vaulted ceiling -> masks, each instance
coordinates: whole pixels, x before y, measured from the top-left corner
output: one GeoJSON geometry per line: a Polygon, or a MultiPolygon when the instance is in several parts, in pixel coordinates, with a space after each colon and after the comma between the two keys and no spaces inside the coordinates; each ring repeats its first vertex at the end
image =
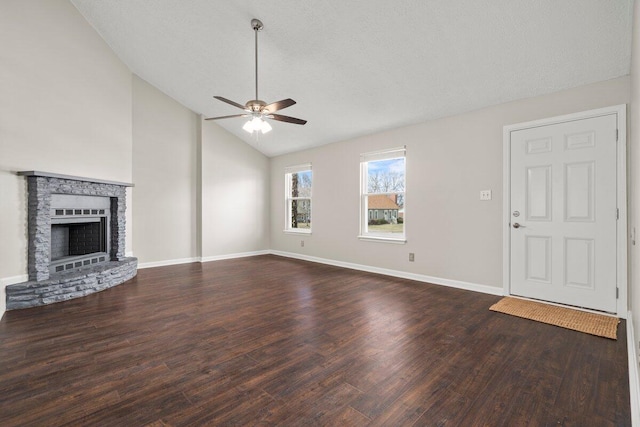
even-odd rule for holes
{"type": "Polygon", "coordinates": [[[213,98],[216,94],[243,104],[254,97],[254,34],[249,21],[258,17],[266,26],[259,35],[260,55],[260,98],[268,103],[290,97],[298,102],[281,113],[309,120],[305,126],[270,121],[274,131],[256,138],[241,129],[246,119],[229,119],[216,122],[269,157],[524,98],[627,75],[630,69],[632,0],[303,0],[70,0],[124,62],[136,74],[192,110],[207,117],[242,112],[213,98]]]}

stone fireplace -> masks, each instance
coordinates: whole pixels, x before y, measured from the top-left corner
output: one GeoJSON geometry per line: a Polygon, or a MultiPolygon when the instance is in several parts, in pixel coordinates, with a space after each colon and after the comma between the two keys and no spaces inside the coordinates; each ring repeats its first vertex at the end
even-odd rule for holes
{"type": "Polygon", "coordinates": [[[26,177],[28,189],[28,264],[29,282],[6,286],[7,309],[27,308],[85,296],[125,282],[137,274],[137,258],[125,257],[125,234],[126,188],[133,184],[99,180],[33,171],[17,173],[26,177]]]}

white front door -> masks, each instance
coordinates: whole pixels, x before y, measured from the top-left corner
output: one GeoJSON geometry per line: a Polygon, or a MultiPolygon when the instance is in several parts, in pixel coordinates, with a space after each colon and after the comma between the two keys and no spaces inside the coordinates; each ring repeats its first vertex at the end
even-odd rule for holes
{"type": "Polygon", "coordinates": [[[617,254],[617,198],[616,175],[617,159],[616,114],[512,131],[511,136],[510,248],[510,294],[609,312],[616,312],[617,254]]]}

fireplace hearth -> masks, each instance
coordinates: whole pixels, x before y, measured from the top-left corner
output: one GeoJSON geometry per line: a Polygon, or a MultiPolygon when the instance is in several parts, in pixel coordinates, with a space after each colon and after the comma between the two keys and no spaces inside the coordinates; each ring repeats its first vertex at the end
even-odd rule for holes
{"type": "Polygon", "coordinates": [[[6,286],[7,309],[27,308],[85,296],[125,282],[137,274],[137,258],[125,257],[126,188],[133,184],[90,179],[42,172],[30,171],[17,173],[27,178],[28,192],[28,264],[29,282],[6,286]]]}

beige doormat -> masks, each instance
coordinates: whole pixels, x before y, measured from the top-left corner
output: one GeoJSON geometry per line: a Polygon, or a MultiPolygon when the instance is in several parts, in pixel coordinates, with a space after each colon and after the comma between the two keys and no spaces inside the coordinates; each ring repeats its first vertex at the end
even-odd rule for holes
{"type": "Polygon", "coordinates": [[[618,318],[571,309],[538,302],[509,297],[505,297],[489,308],[490,310],[549,324],[594,335],[613,339],[617,339],[617,326],[620,321],[618,318]]]}

